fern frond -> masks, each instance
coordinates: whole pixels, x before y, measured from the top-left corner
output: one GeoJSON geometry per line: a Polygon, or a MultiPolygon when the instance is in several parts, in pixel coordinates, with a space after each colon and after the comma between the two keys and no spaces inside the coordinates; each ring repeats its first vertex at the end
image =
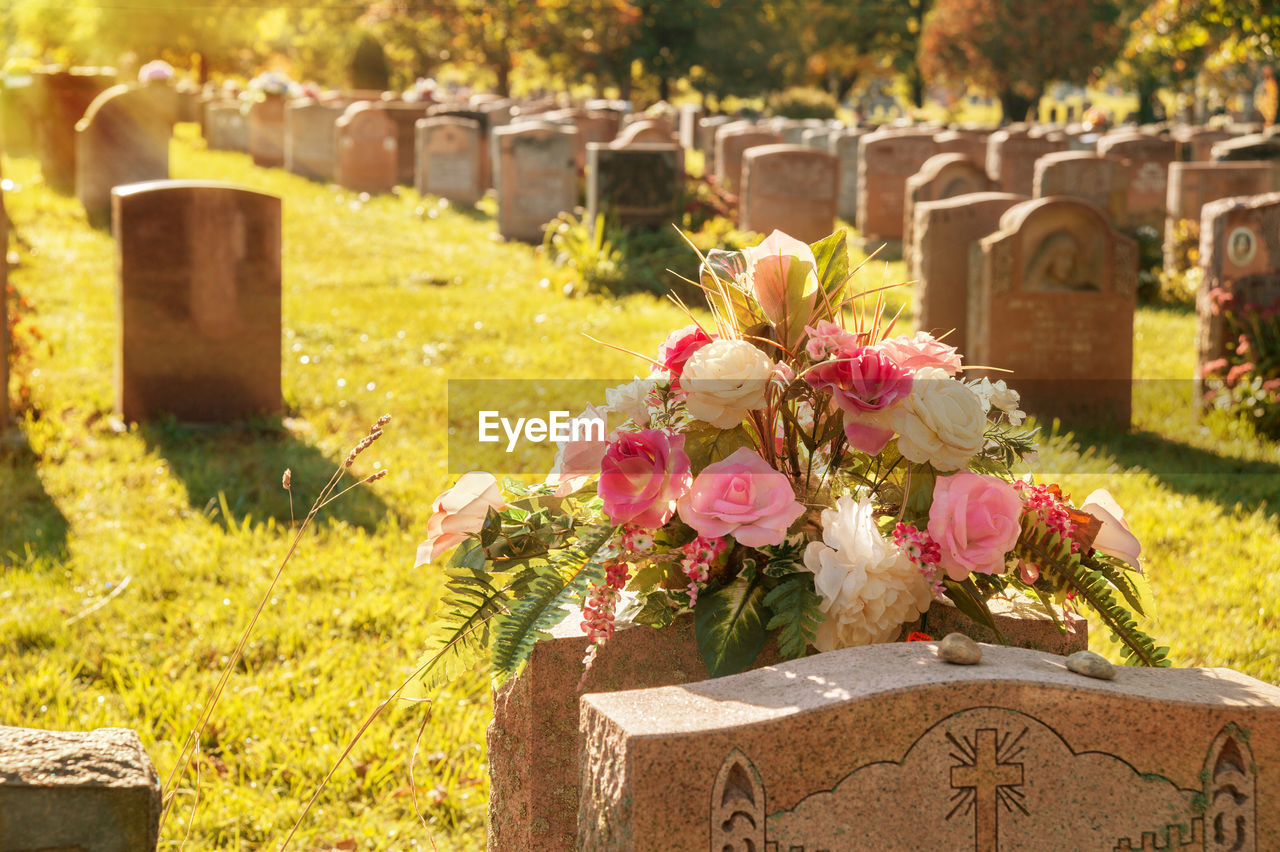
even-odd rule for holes
{"type": "Polygon", "coordinates": [[[813,644],[823,616],[818,607],[822,598],[813,589],[813,575],[806,572],[790,574],[764,597],[764,603],[773,614],[766,626],[767,631],[778,630],[777,637],[779,651],[785,659],[797,659],[804,656],[809,646],[813,644]]]}
{"type": "Polygon", "coordinates": [[[517,674],[531,654],[535,643],[567,616],[566,605],[582,597],[588,584],[604,580],[604,566],[595,559],[600,549],[613,534],[614,527],[587,527],[588,532],[581,534],[573,547],[561,552],[549,562],[529,569],[537,573],[525,585],[518,601],[511,606],[508,612],[499,617],[495,626],[492,653],[494,679],[499,683],[517,674]]]}
{"type": "Polygon", "coordinates": [[[425,651],[419,662],[422,671],[418,678],[417,691],[424,694],[453,680],[484,662],[489,645],[490,622],[504,611],[510,588],[495,583],[495,577],[484,570],[484,550],[476,541],[468,541],[459,547],[446,571],[446,588],[441,601],[442,611],[431,620],[432,626],[425,651]]]}

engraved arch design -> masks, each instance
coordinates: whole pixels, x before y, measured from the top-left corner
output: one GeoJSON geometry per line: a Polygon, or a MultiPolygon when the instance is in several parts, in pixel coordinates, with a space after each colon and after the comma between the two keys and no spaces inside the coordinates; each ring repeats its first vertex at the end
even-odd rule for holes
{"type": "Polygon", "coordinates": [[[710,812],[710,852],[765,852],[765,791],[763,781],[756,767],[744,753],[735,748],[726,757],[716,777],[713,788],[710,812]]]}
{"type": "Polygon", "coordinates": [[[1235,724],[1227,724],[1216,736],[1209,748],[1202,776],[1205,780],[1205,850],[1228,852],[1257,852],[1256,790],[1256,769],[1246,737],[1235,724]]]}

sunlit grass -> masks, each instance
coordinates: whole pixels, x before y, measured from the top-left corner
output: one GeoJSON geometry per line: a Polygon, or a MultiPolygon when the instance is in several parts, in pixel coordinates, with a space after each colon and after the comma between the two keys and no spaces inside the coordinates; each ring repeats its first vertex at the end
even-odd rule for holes
{"type": "MultiPolygon", "coordinates": [[[[200,801],[188,849],[258,849],[281,839],[363,718],[413,669],[440,586],[438,574],[411,568],[432,499],[446,484],[446,380],[450,378],[629,378],[645,367],[627,354],[595,345],[583,333],[647,354],[685,316],[653,296],[569,298],[559,292],[563,278],[525,246],[498,242],[490,215],[447,208],[410,192],[363,201],[342,190],[251,165],[245,155],[205,152],[186,129],[173,148],[173,177],[226,180],[284,196],[284,389],[290,416],[284,429],[193,430],[162,423],[121,430],[111,416],[116,317],[114,242],[87,226],[75,200],[51,194],[40,182],[34,160],[5,159],[3,173],[20,187],[5,199],[22,241],[14,281],[35,305],[48,346],[37,353],[36,410],[20,427],[29,447],[7,449],[0,462],[0,684],[0,719],[9,724],[76,729],[113,725],[135,728],[165,778],[223,663],[287,548],[291,533],[289,495],[279,487],[282,470],[292,467],[295,510],[299,517],[352,445],[384,411],[394,415],[385,435],[355,465],[358,476],[386,468],[389,476],[326,510],[287,569],[205,738],[200,801]],[[85,615],[128,578],[125,590],[85,615]]],[[[1135,373],[1154,380],[1137,393],[1134,435],[1089,437],[1100,449],[1081,455],[1065,437],[1050,441],[1038,462],[1078,498],[1103,483],[1117,495],[1142,541],[1161,612],[1151,631],[1173,645],[1176,665],[1226,665],[1280,683],[1280,542],[1274,505],[1280,497],[1279,452],[1225,420],[1197,421],[1189,407],[1195,317],[1175,311],[1139,310],[1135,373]]],[[[491,710],[486,682],[478,676],[440,696],[425,730],[415,777],[429,831],[412,811],[407,763],[425,707],[400,705],[370,729],[307,820],[295,849],[319,849],[350,837],[365,849],[480,849],[488,787],[483,742],[491,710]]],[[[191,776],[162,839],[175,849],[187,830],[191,776]]],[[[871,262],[859,276],[862,289],[902,279],[902,265],[871,262]]]]}

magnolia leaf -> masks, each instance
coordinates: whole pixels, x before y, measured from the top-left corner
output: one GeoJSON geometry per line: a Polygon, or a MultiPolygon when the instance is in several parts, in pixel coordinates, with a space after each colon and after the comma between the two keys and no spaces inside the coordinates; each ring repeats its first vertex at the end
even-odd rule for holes
{"type": "Polygon", "coordinates": [[[696,474],[708,465],[727,457],[740,448],[755,448],[747,430],[740,424],[731,429],[723,430],[699,422],[690,425],[685,434],[685,451],[690,460],[692,471],[696,474]]]}
{"type": "Polygon", "coordinates": [[[719,589],[701,594],[695,606],[695,635],[700,654],[711,678],[742,672],[754,661],[768,638],[766,619],[769,613],[764,601],[765,590],[756,572],[743,571],[729,584],[719,589]]]}
{"type": "Polygon", "coordinates": [[[816,274],[823,289],[830,295],[833,306],[839,302],[839,292],[848,280],[849,274],[849,265],[845,231],[842,229],[811,245],[817,264],[816,274]]]}
{"type": "Polygon", "coordinates": [[[962,582],[957,582],[948,578],[943,579],[947,597],[952,600],[960,611],[972,621],[991,629],[1001,643],[1005,645],[1005,640],[994,619],[983,596],[969,578],[962,582]]]}
{"type": "Polygon", "coordinates": [[[666,590],[656,589],[640,594],[624,611],[620,617],[635,624],[646,625],[656,628],[668,627],[674,620],[676,610],[666,590]]]}

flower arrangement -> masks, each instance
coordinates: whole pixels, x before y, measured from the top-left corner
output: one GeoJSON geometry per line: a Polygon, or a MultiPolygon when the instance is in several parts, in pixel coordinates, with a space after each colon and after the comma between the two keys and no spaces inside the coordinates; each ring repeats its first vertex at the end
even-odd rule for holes
{"type": "Polygon", "coordinates": [[[284,74],[274,71],[264,71],[249,81],[248,86],[248,91],[264,97],[269,96],[283,97],[288,96],[297,84],[284,74]]]}
{"type": "Polygon", "coordinates": [[[1280,436],[1280,297],[1265,304],[1243,299],[1223,288],[1216,288],[1208,294],[1211,311],[1223,317],[1228,344],[1226,356],[1203,364],[1204,401],[1233,415],[1249,419],[1261,434],[1273,437],[1280,436]]]}
{"type": "Polygon", "coordinates": [[[648,377],[608,390],[604,406],[589,405],[579,419],[585,423],[618,420],[561,445],[547,481],[532,486],[471,471],[436,500],[417,562],[436,565],[449,549],[447,591],[423,668],[429,686],[488,658],[496,682],[518,673],[534,646],[578,604],[589,643],[588,668],[620,619],[661,628],[691,610],[700,653],[712,677],[747,668],[772,636],[784,657],[896,639],[938,597],[948,597],[964,614],[998,632],[986,601],[1008,590],[1032,596],[1060,623],[1060,606],[1091,608],[1111,631],[1132,664],[1166,665],[1166,654],[1135,624],[1150,602],[1137,543],[1111,495],[1098,490],[1076,508],[1057,487],[1014,476],[1011,469],[1035,450],[1015,393],[1003,381],[965,380],[956,350],[926,333],[894,336],[882,295],[853,294],[843,231],[810,246],[776,231],[761,243],[738,252],[713,251],[704,256],[698,282],[711,308],[710,320],[673,331],[655,352],[648,377]]]}
{"type": "Polygon", "coordinates": [[[142,83],[166,83],[172,81],[175,75],[174,68],[167,62],[163,60],[151,60],[140,67],[138,74],[138,80],[142,83]]]}

